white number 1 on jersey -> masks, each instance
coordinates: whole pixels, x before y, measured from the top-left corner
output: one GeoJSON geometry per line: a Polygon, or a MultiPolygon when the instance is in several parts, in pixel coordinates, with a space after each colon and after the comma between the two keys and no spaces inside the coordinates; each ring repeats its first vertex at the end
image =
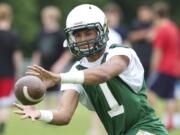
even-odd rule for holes
{"type": "Polygon", "coordinates": [[[124,113],[124,106],[123,105],[119,105],[118,103],[112,94],[106,83],[103,83],[99,85],[102,90],[103,93],[106,99],[108,104],[111,109],[112,110],[108,111],[108,114],[111,116],[109,117],[113,117],[124,113]]]}

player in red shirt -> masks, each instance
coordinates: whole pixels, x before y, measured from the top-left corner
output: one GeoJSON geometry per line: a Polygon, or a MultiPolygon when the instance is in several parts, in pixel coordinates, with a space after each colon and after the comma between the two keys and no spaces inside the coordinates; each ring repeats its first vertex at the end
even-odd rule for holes
{"type": "Polygon", "coordinates": [[[167,102],[167,119],[165,123],[165,124],[169,130],[173,127],[174,127],[172,119],[173,119],[173,115],[175,111],[176,106],[175,108],[174,88],[175,84],[179,75],[179,66],[178,64],[180,60],[179,57],[180,54],[179,49],[179,38],[178,29],[176,25],[168,17],[169,8],[167,4],[160,2],[162,3],[156,3],[153,8],[154,9],[155,21],[155,36],[153,42],[153,47],[152,62],[151,67],[152,73],[150,77],[149,78],[148,82],[150,90],[149,93],[149,99],[153,106],[155,103],[155,95],[159,96],[161,98],[166,100],[167,102]]]}
{"type": "Polygon", "coordinates": [[[11,29],[11,25],[13,17],[13,12],[11,6],[5,3],[0,3],[0,135],[4,133],[7,121],[9,117],[9,109],[12,104],[15,100],[14,96],[13,95],[13,88],[15,80],[19,77],[20,77],[20,73],[22,58],[22,53],[20,49],[20,39],[17,33],[13,32],[11,29]]]}

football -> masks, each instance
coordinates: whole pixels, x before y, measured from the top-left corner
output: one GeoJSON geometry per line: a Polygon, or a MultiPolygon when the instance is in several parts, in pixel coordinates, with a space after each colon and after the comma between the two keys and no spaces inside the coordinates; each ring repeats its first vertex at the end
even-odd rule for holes
{"type": "Polygon", "coordinates": [[[45,95],[46,90],[44,85],[42,81],[39,78],[35,76],[28,75],[23,77],[22,77],[16,81],[15,86],[14,84],[14,89],[15,95],[18,101],[20,101],[22,104],[27,105],[31,105],[36,104],[43,100],[43,99],[45,95]]]}

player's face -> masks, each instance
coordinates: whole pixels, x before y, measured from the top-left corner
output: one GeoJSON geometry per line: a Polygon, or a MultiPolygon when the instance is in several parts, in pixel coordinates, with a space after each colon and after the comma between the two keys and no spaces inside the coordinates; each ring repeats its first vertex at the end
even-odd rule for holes
{"type": "Polygon", "coordinates": [[[85,30],[80,30],[74,33],[74,36],[77,43],[80,49],[87,49],[87,48],[92,46],[88,41],[96,39],[97,33],[97,31],[93,29],[83,29],[85,30]],[[81,46],[81,43],[85,44],[84,43],[86,44],[81,46]]]}

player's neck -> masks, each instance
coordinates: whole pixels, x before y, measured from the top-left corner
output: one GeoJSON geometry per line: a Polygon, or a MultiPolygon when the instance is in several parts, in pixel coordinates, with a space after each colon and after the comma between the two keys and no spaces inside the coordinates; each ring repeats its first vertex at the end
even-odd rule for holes
{"type": "Polygon", "coordinates": [[[164,24],[167,22],[169,22],[169,19],[167,18],[162,18],[164,19],[159,19],[154,23],[158,26],[164,24]]]}
{"type": "Polygon", "coordinates": [[[59,25],[54,24],[52,25],[48,25],[45,27],[44,28],[45,31],[48,32],[56,32],[60,29],[59,25]]]}
{"type": "Polygon", "coordinates": [[[102,51],[90,56],[91,57],[87,57],[87,59],[89,62],[93,62],[97,60],[103,55],[104,51],[105,50],[102,51]]]}
{"type": "Polygon", "coordinates": [[[9,30],[10,30],[11,26],[11,23],[6,21],[1,21],[0,24],[0,30],[6,30],[4,31],[9,30]]]}

